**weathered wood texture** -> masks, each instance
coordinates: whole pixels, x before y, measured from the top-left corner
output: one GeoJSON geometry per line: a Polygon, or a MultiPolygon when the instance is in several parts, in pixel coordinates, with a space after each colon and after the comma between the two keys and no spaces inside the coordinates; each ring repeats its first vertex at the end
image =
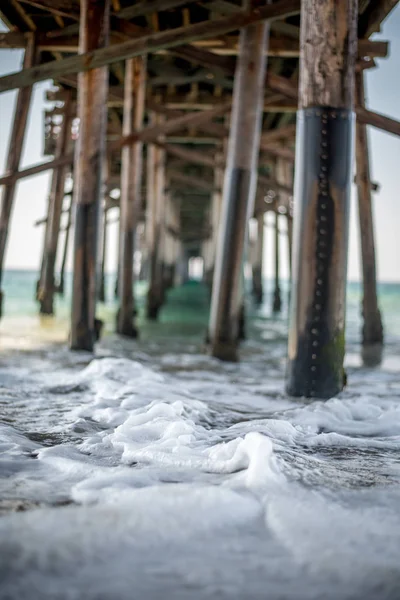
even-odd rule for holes
{"type": "MultiPolygon", "coordinates": [[[[136,337],[138,333],[134,321],[134,313],[135,309],[133,285],[134,285],[133,263],[135,247],[135,234],[141,203],[141,195],[143,156],[143,146],[142,142],[137,142],[132,146],[125,146],[122,151],[120,218],[120,266],[119,293],[120,305],[117,318],[117,332],[130,337],[136,337]]],[[[128,136],[134,131],[139,131],[143,126],[145,103],[146,70],[147,65],[146,56],[126,61],[125,70],[125,97],[123,121],[123,136],[128,136]]]]}
{"type": "Polygon", "coordinates": [[[289,271],[291,274],[292,234],[292,223],[290,201],[291,196],[293,196],[293,164],[288,162],[289,161],[278,160],[276,167],[276,176],[278,183],[282,186],[279,193],[280,197],[280,206],[284,206],[286,209],[286,213],[288,216],[287,220],[288,236],[288,251],[289,271]]]}
{"type": "Polygon", "coordinates": [[[253,213],[256,187],[258,157],[262,124],[262,109],[264,90],[266,59],[264,50],[268,43],[269,26],[265,23],[246,27],[240,31],[240,52],[236,70],[231,121],[223,195],[223,201],[212,293],[209,332],[211,351],[214,356],[226,360],[237,360],[237,347],[242,328],[243,304],[242,273],[244,252],[249,218],[253,213]]]}
{"type": "MultiPolygon", "coordinates": [[[[164,300],[163,277],[163,266],[165,204],[164,200],[165,190],[165,150],[150,144],[147,148],[147,210],[149,257],[149,288],[147,298],[147,317],[152,320],[157,319],[159,312],[164,300]]],[[[151,118],[154,123],[162,124],[164,117],[152,113],[151,118]]]]}
{"type": "Polygon", "coordinates": [[[341,0],[305,0],[302,5],[302,22],[300,44],[301,49],[302,65],[300,72],[299,95],[299,108],[304,108],[318,106],[327,106],[335,108],[347,108],[353,106],[354,81],[354,62],[357,50],[357,1],[341,0]]]}
{"type": "Polygon", "coordinates": [[[287,216],[287,231],[288,251],[288,255],[289,273],[291,279],[292,271],[292,256],[293,234],[293,218],[291,214],[287,212],[286,218],[287,216]]]}
{"type": "Polygon", "coordinates": [[[60,272],[59,283],[57,291],[62,297],[65,292],[65,276],[67,259],[69,243],[72,225],[72,194],[70,197],[70,202],[67,211],[68,212],[67,221],[65,228],[64,238],[64,242],[60,272]]]}
{"type": "Polygon", "coordinates": [[[399,0],[379,0],[372,3],[372,5],[360,19],[359,27],[359,31],[362,36],[368,37],[374,33],[380,31],[381,24],[398,3],[399,0]]]}
{"type": "Polygon", "coordinates": [[[0,185],[8,185],[13,183],[20,179],[26,178],[50,170],[55,169],[61,166],[72,165],[73,161],[73,154],[68,154],[43,163],[42,163],[4,175],[0,177],[0,185]]]}
{"type": "Polygon", "coordinates": [[[128,135],[124,134],[121,139],[110,145],[112,149],[125,145],[129,145],[137,141],[148,142],[155,140],[162,135],[166,135],[172,132],[176,132],[191,126],[203,125],[212,120],[213,118],[224,114],[230,110],[231,104],[229,101],[206,111],[202,111],[177,115],[176,117],[155,125],[151,125],[128,135]]]}
{"type": "Polygon", "coordinates": [[[190,3],[188,0],[139,0],[132,5],[121,10],[116,14],[125,19],[131,19],[139,16],[143,16],[151,14],[155,12],[176,8],[182,5],[190,3]]]}
{"type": "Polygon", "coordinates": [[[324,0],[303,0],[302,9],[299,108],[296,143],[296,180],[294,226],[294,256],[288,350],[287,390],[290,395],[328,398],[337,394],[344,386],[343,365],[344,353],[347,257],[350,193],[352,180],[353,98],[355,65],[356,61],[357,0],[324,0]]]}
{"type": "Polygon", "coordinates": [[[209,192],[213,192],[214,188],[213,184],[209,182],[203,178],[185,174],[177,169],[169,168],[168,171],[168,176],[169,180],[179,182],[186,185],[192,189],[202,189],[209,192]]]}
{"type": "Polygon", "coordinates": [[[103,160],[102,171],[102,192],[100,218],[102,232],[100,243],[101,251],[98,252],[98,266],[97,289],[97,297],[100,302],[105,302],[106,298],[106,267],[108,244],[108,211],[110,207],[110,198],[109,194],[110,190],[111,174],[111,155],[105,155],[103,160]]]}
{"type": "Polygon", "coordinates": [[[280,273],[280,243],[279,220],[279,214],[276,210],[274,217],[275,217],[274,238],[274,285],[273,300],[272,309],[274,313],[280,312],[282,308],[281,294],[280,281],[281,274],[280,273]]]}
{"type": "MultiPolygon", "coordinates": [[[[12,176],[18,170],[22,152],[31,99],[32,87],[26,87],[18,91],[14,112],[13,121],[6,162],[6,172],[12,176]]],[[[15,180],[11,180],[3,189],[1,201],[0,218],[0,318],[2,313],[2,307],[3,293],[1,289],[7,239],[8,235],[11,213],[15,199],[16,189],[16,185],[15,180]]],[[[34,63],[36,59],[36,48],[32,34],[29,38],[29,43],[25,51],[23,67],[30,68],[34,63]]]]}
{"type": "MultiPolygon", "coordinates": [[[[56,290],[55,281],[55,270],[60,228],[61,216],[63,206],[65,181],[66,175],[66,168],[62,165],[53,171],[49,203],[48,220],[46,231],[44,261],[42,278],[39,284],[38,297],[40,304],[40,314],[54,314],[54,294],[56,290]]],[[[70,111],[70,98],[64,103],[64,113],[63,120],[57,141],[56,153],[55,158],[65,156],[68,152],[71,139],[71,131],[72,117],[70,111]]]]}
{"type": "Polygon", "coordinates": [[[254,249],[254,259],[252,262],[252,291],[254,298],[257,303],[261,303],[263,298],[263,264],[264,242],[264,213],[259,213],[257,216],[257,236],[254,249]]]}
{"type": "MultiPolygon", "coordinates": [[[[357,123],[356,128],[356,177],[358,196],[361,248],[361,253],[363,280],[363,299],[362,303],[363,325],[362,338],[364,346],[383,343],[383,328],[378,303],[377,291],[376,270],[375,245],[373,219],[371,185],[369,161],[369,152],[367,132],[365,125],[357,123]]],[[[365,101],[363,74],[356,74],[356,91],[360,105],[364,105],[365,101]]]]}
{"type": "Polygon", "coordinates": [[[198,23],[147,35],[111,46],[83,53],[57,61],[53,61],[42,65],[0,78],[0,92],[30,85],[36,82],[48,79],[56,79],[61,76],[97,68],[140,55],[178,46],[215,35],[220,35],[260,21],[277,19],[298,13],[300,9],[300,0],[280,0],[279,2],[227,17],[198,23]]]}
{"type": "MultiPolygon", "coordinates": [[[[101,172],[105,154],[106,104],[108,85],[108,69],[104,67],[79,74],[78,95],[79,137],[75,154],[74,183],[75,227],[72,306],[70,344],[72,349],[92,351],[96,338],[95,321],[97,278],[98,227],[101,196],[101,172]]],[[[110,0],[81,0],[80,41],[80,52],[84,53],[100,47],[106,46],[108,37],[110,0]]]]}

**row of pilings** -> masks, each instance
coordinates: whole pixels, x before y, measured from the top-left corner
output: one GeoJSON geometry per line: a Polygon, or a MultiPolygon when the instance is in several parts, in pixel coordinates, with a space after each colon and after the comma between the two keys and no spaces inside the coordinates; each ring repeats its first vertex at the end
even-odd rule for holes
{"type": "MultiPolygon", "coordinates": [[[[344,386],[345,309],[350,187],[353,179],[353,139],[356,139],[356,166],[361,228],[364,292],[363,307],[365,347],[375,347],[384,341],[376,290],[375,257],[367,135],[365,125],[354,121],[354,89],[359,107],[365,104],[363,73],[356,70],[357,46],[357,0],[319,2],[306,0],[302,4],[297,128],[293,214],[292,205],[293,167],[287,159],[287,149],[280,147],[275,152],[274,184],[277,192],[273,208],[276,214],[274,311],[280,310],[278,208],[284,206],[286,211],[292,275],[288,352],[287,391],[294,396],[332,397],[344,386]]],[[[189,150],[183,154],[214,168],[214,182],[197,181],[195,185],[211,194],[208,222],[209,232],[198,233],[196,253],[203,253],[205,277],[211,286],[211,308],[207,339],[212,356],[235,362],[243,333],[244,305],[243,263],[248,249],[248,225],[251,217],[257,217],[258,236],[253,252],[253,294],[260,301],[262,297],[262,263],[265,202],[258,201],[262,178],[258,176],[269,29],[269,22],[260,22],[241,28],[229,127],[211,121],[231,108],[222,104],[202,113],[164,117],[146,106],[146,55],[125,60],[123,119],[123,143],[113,142],[112,150],[121,152],[117,333],[132,337],[138,336],[134,293],[134,257],[142,208],[142,182],[146,171],[145,234],[146,267],[149,284],[147,316],[156,319],[165,297],[165,290],[173,283],[178,272],[184,280],[191,239],[182,240],[179,209],[167,186],[165,135],[176,126],[203,126],[208,130],[227,130],[227,140],[211,158],[189,150]],[[146,110],[150,121],[145,125],[146,110]]],[[[77,111],[69,90],[64,91],[63,118],[57,136],[45,234],[43,259],[37,293],[42,314],[54,313],[55,269],[66,180],[72,158],[71,122],[76,115],[79,119],[79,136],[75,144],[73,164],[73,211],[68,210],[67,236],[74,221],[73,282],[70,342],[71,350],[93,350],[99,331],[96,310],[97,299],[104,297],[104,269],[107,240],[107,195],[112,168],[106,143],[108,86],[109,76],[107,65],[79,73],[77,111]]],[[[81,54],[108,46],[110,1],[82,0],[79,37],[81,54]]],[[[18,172],[28,115],[32,85],[19,89],[6,168],[10,174],[18,172]]],[[[0,219],[0,285],[16,182],[13,178],[4,185],[0,219]]],[[[24,68],[34,66],[37,55],[32,37],[25,51],[24,68]]],[[[171,178],[192,184],[196,178],[171,172],[171,178]]],[[[66,255],[66,240],[62,270],[64,274],[66,255]]]]}

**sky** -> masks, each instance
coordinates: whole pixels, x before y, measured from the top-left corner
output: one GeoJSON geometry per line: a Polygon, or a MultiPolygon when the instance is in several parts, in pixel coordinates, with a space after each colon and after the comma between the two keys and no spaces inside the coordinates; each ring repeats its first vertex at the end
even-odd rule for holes
{"type": "MultiPolygon", "coordinates": [[[[371,175],[372,180],[379,183],[381,189],[373,195],[375,224],[378,278],[381,282],[400,281],[400,138],[370,127],[368,131],[370,143],[371,175]]],[[[34,221],[45,216],[50,182],[50,173],[44,173],[19,182],[12,217],[12,223],[7,244],[5,268],[37,269],[40,264],[43,241],[43,227],[34,227],[34,221]]],[[[374,39],[389,40],[390,52],[387,59],[377,59],[378,68],[366,70],[366,103],[368,108],[400,120],[400,4],[383,24],[381,32],[375,35],[374,39]]],[[[45,92],[51,86],[51,82],[40,82],[34,86],[33,98],[20,169],[43,161],[43,114],[46,107],[45,92]]],[[[0,93],[0,173],[4,174],[16,92],[0,93]]],[[[360,265],[358,215],[355,185],[352,191],[348,272],[348,280],[360,281],[360,265]]],[[[0,49],[0,76],[21,69],[22,51],[0,49]]],[[[273,240],[272,229],[268,224],[272,217],[270,213],[267,218],[264,269],[266,276],[271,276],[273,267],[273,240]]],[[[107,270],[115,272],[117,243],[117,224],[110,226],[110,241],[107,270]]],[[[282,234],[281,238],[282,258],[282,277],[288,277],[287,240],[282,234]]],[[[68,266],[71,265],[72,244],[70,244],[68,266]]],[[[0,23],[0,31],[7,29],[0,23]]],[[[282,230],[286,227],[283,221],[282,230]]]]}

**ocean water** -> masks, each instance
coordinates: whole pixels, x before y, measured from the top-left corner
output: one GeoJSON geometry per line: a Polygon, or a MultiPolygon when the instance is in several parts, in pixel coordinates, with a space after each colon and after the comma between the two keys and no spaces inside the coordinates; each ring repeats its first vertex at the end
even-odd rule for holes
{"type": "MultiPolygon", "coordinates": [[[[346,365],[349,385],[337,398],[327,401],[289,399],[284,392],[287,323],[286,308],[277,318],[270,314],[272,285],[266,281],[266,301],[258,310],[249,303],[248,340],[242,345],[240,364],[224,364],[206,355],[203,346],[209,298],[204,287],[194,282],[171,292],[159,323],[148,323],[140,317],[141,340],[135,342],[114,335],[115,301],[98,308],[106,323],[106,334],[93,355],[69,352],[64,344],[68,330],[68,297],[57,301],[57,318],[39,318],[33,298],[36,273],[8,272],[5,279],[5,316],[0,325],[0,598],[9,600],[248,599],[396,599],[400,598],[400,288],[398,284],[381,285],[379,291],[387,338],[381,366],[365,368],[360,357],[360,287],[349,283],[348,292],[346,365]]],[[[146,288],[142,283],[136,288],[140,308],[143,304],[146,288]]],[[[109,299],[114,283],[108,278],[109,299]]],[[[287,285],[283,284],[283,297],[287,300],[287,285]]]]}

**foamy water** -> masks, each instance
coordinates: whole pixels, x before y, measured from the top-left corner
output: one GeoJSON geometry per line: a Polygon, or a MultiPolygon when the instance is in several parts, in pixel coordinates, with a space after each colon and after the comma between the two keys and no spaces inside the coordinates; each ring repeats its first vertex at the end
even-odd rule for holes
{"type": "Polygon", "coordinates": [[[140,343],[106,336],[95,356],[69,353],[63,346],[43,343],[40,350],[3,354],[0,367],[2,421],[0,428],[1,475],[0,562],[0,597],[13,600],[58,599],[249,599],[396,599],[400,597],[400,419],[399,337],[391,330],[382,367],[368,370],[360,365],[355,322],[349,325],[348,362],[349,387],[337,398],[327,401],[295,401],[283,394],[286,325],[284,318],[267,319],[265,306],[251,318],[251,339],[243,345],[241,364],[223,364],[201,352],[201,326],[178,337],[171,319],[144,334],[140,343]]]}

